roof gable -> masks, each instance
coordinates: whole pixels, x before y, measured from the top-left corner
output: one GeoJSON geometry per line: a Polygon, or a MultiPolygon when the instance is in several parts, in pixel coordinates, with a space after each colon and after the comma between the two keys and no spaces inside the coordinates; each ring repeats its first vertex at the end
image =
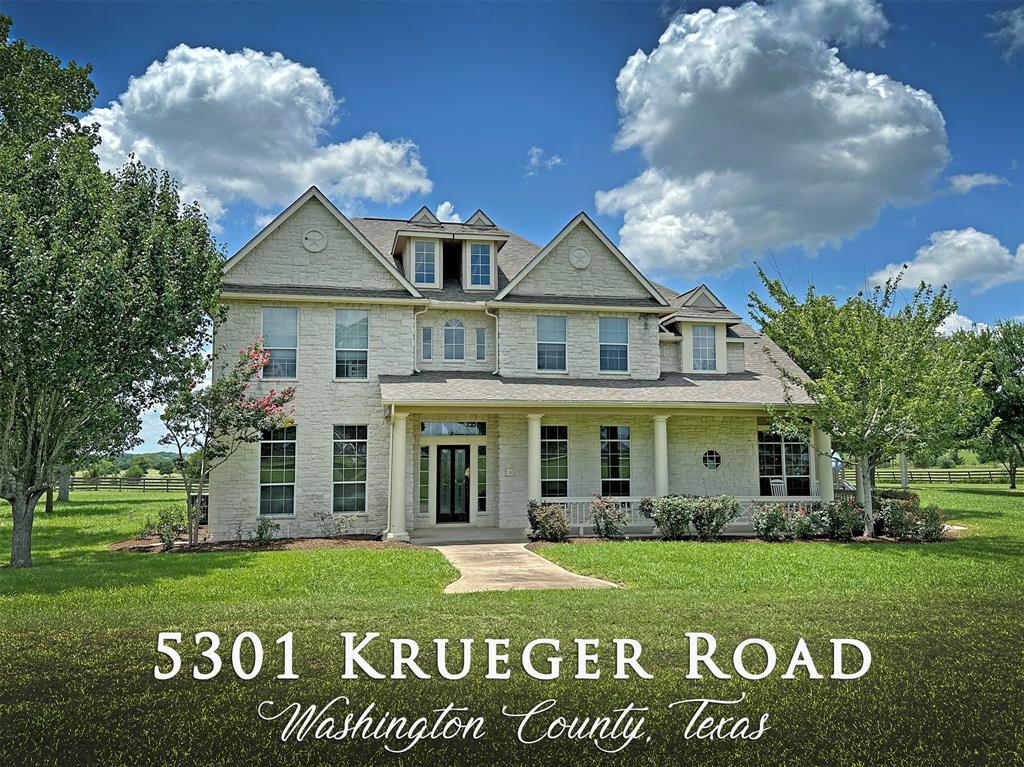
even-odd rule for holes
{"type": "Polygon", "coordinates": [[[314,186],[298,198],[224,264],[223,271],[232,281],[254,286],[265,284],[312,284],[335,287],[353,286],[367,288],[393,289],[400,287],[416,298],[422,296],[396,267],[314,186]],[[302,241],[305,233],[315,230],[327,236],[327,242],[317,250],[304,247],[302,241]],[[363,268],[356,268],[355,259],[365,259],[363,268]]]}
{"type": "Polygon", "coordinates": [[[499,300],[511,294],[572,296],[579,295],[653,299],[658,305],[669,306],[664,297],[636,268],[604,234],[586,214],[582,212],[575,217],[523,268],[495,298],[499,300]]]}
{"type": "Polygon", "coordinates": [[[708,308],[715,308],[722,309],[726,308],[723,302],[705,285],[701,285],[685,294],[680,304],[682,306],[690,306],[708,308]]]}
{"type": "Polygon", "coordinates": [[[492,227],[496,226],[492,220],[479,208],[465,223],[468,226],[485,226],[492,227]]]}
{"type": "Polygon", "coordinates": [[[427,222],[435,224],[441,223],[438,219],[435,214],[431,212],[427,206],[423,206],[420,210],[409,219],[409,222],[427,222]]]}

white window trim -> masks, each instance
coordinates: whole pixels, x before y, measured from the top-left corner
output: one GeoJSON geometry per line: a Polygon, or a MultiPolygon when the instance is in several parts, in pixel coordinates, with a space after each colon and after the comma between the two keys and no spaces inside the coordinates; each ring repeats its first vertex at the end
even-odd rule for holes
{"type": "MultiPolygon", "coordinates": [[[[295,376],[291,377],[271,376],[264,376],[262,368],[258,376],[259,380],[270,381],[298,381],[300,368],[298,350],[300,341],[299,340],[300,310],[298,306],[282,305],[261,305],[260,313],[261,317],[260,337],[263,339],[264,349],[266,349],[265,343],[266,337],[264,325],[264,310],[269,308],[272,309],[295,309],[296,313],[296,328],[295,332],[296,340],[296,346],[294,347],[296,354],[295,376]]],[[[291,347],[272,347],[275,348],[286,349],[291,347]]]]}
{"type": "Polygon", "coordinates": [[[420,333],[420,360],[426,362],[433,362],[433,326],[422,326],[420,333]],[[426,342],[429,335],[429,343],[426,342]]]}
{"type": "Polygon", "coordinates": [[[361,378],[351,377],[337,377],[337,354],[334,355],[334,381],[342,383],[353,382],[367,382],[370,378],[369,336],[370,313],[368,309],[335,309],[335,352],[340,351],[365,351],[367,356],[366,366],[367,372],[366,376],[361,378]],[[337,345],[337,311],[365,311],[367,318],[367,349],[339,348],[337,345]]]}
{"type": "Polygon", "coordinates": [[[443,262],[441,241],[429,238],[422,238],[410,240],[410,251],[411,265],[410,272],[411,280],[416,287],[429,287],[440,288],[442,284],[442,262],[443,262]],[[416,243],[429,243],[433,245],[434,251],[434,281],[430,282],[420,281],[416,280],[416,243]]]}
{"type": "Polygon", "coordinates": [[[465,240],[463,244],[463,269],[464,273],[463,286],[466,291],[491,291],[495,289],[496,283],[496,250],[494,242],[479,240],[465,240]],[[487,245],[489,249],[489,283],[485,285],[472,285],[472,276],[471,251],[474,244],[479,245],[487,245]]]}
{"type": "Polygon", "coordinates": [[[274,439],[269,440],[259,439],[260,453],[258,459],[258,478],[262,471],[262,445],[267,444],[275,444],[279,443],[286,444],[293,443],[296,447],[295,479],[291,482],[262,482],[260,477],[258,482],[259,496],[257,500],[257,518],[264,519],[296,519],[296,511],[297,499],[294,494],[298,483],[298,462],[297,439],[297,427],[295,439],[290,440],[274,439]],[[262,487],[275,487],[278,486],[292,486],[293,492],[292,512],[288,514],[263,514],[261,501],[262,487]]]}
{"type": "MultiPolygon", "coordinates": [[[[442,342],[443,352],[442,357],[445,362],[466,362],[465,351],[465,323],[457,319],[451,319],[445,321],[442,327],[442,342]],[[449,329],[448,324],[453,323],[457,322],[462,332],[462,342],[461,347],[462,353],[462,357],[448,357],[448,346],[446,336],[449,329]]],[[[450,328],[454,331],[455,327],[450,328]]]]}
{"type": "Polygon", "coordinates": [[[534,346],[534,360],[535,372],[545,374],[564,375],[568,375],[568,316],[556,314],[536,314],[534,318],[535,341],[534,346]],[[546,341],[542,343],[551,344],[562,343],[564,350],[565,367],[562,369],[556,369],[540,368],[538,362],[540,340],[539,339],[539,319],[542,317],[560,317],[564,319],[565,323],[565,341],[561,342],[552,342],[546,341]]]}
{"type": "Polygon", "coordinates": [[[604,376],[627,376],[631,374],[631,359],[629,338],[630,334],[630,324],[629,317],[623,317],[620,315],[604,315],[598,317],[597,329],[598,333],[598,374],[604,376]],[[614,343],[602,344],[600,336],[600,319],[625,319],[626,323],[626,344],[614,343]],[[600,350],[602,345],[615,346],[626,346],[626,359],[627,365],[625,370],[605,370],[601,368],[600,350]]]}
{"type": "Polygon", "coordinates": [[[475,327],[475,361],[486,361],[487,357],[487,350],[486,327],[475,327]]]}
{"type": "Polygon", "coordinates": [[[368,512],[367,508],[369,499],[369,474],[370,470],[369,451],[369,425],[360,423],[356,424],[350,423],[332,425],[332,445],[330,475],[332,490],[330,509],[332,513],[366,516],[368,512]],[[335,481],[333,476],[334,466],[333,462],[334,454],[334,444],[338,442],[365,442],[367,446],[366,467],[366,479],[362,481],[335,481]],[[364,484],[364,496],[363,510],[354,512],[334,512],[334,490],[336,486],[343,484],[364,484]],[[333,426],[354,426],[366,428],[366,440],[340,440],[333,437],[333,426]]]}
{"type": "Polygon", "coordinates": [[[718,348],[718,330],[716,326],[712,324],[695,323],[691,327],[691,367],[693,372],[698,373],[713,373],[719,371],[718,348]],[[711,338],[714,367],[710,368],[697,368],[697,351],[696,338],[698,328],[709,328],[713,331],[711,338]]]}

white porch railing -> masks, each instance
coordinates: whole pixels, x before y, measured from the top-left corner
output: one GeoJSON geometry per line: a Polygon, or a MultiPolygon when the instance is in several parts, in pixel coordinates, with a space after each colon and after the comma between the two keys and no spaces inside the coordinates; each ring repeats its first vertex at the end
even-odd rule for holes
{"type": "MultiPolygon", "coordinates": [[[[737,496],[736,499],[742,509],[740,515],[734,519],[726,529],[726,534],[744,535],[752,531],[750,516],[758,503],[778,503],[792,509],[820,502],[820,496],[737,496]]],[[[541,503],[564,506],[568,515],[570,528],[578,530],[582,536],[585,529],[594,527],[591,512],[591,505],[596,497],[588,497],[542,498],[541,503]]],[[[639,506],[640,497],[616,497],[611,499],[612,503],[625,509],[630,513],[627,524],[631,532],[639,534],[649,534],[654,532],[654,523],[640,513],[639,506]]]]}

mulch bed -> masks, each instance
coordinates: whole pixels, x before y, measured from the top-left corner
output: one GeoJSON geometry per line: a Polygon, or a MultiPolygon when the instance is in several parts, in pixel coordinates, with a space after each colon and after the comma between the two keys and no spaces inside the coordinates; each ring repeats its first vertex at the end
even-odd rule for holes
{"type": "MultiPolygon", "coordinates": [[[[782,541],[775,541],[771,543],[800,544],[830,544],[845,543],[868,544],[922,544],[918,541],[904,540],[887,536],[868,537],[864,536],[858,536],[846,541],[823,538],[801,539],[782,541]]],[[[570,536],[566,543],[577,544],[618,543],[644,541],[664,541],[656,536],[639,536],[627,538],[610,539],[593,536],[570,536]]],[[[709,544],[746,543],[765,543],[761,539],[751,536],[724,536],[715,540],[703,542],[709,544]]],[[[962,537],[962,532],[967,528],[958,526],[951,526],[937,543],[954,541],[962,537]]],[[[532,541],[525,546],[530,550],[556,545],[549,541],[532,541]]],[[[697,538],[687,538],[685,541],[696,542],[697,538]]]]}
{"type": "MultiPolygon", "coordinates": [[[[107,550],[137,553],[197,553],[243,551],[266,551],[367,548],[371,549],[422,548],[405,542],[395,541],[383,541],[367,535],[351,535],[340,538],[280,538],[262,546],[250,541],[203,541],[196,545],[188,545],[186,537],[180,537],[172,549],[165,551],[157,535],[150,535],[140,538],[117,542],[109,545],[107,550]]],[[[201,539],[207,534],[202,527],[199,534],[201,539]]]]}

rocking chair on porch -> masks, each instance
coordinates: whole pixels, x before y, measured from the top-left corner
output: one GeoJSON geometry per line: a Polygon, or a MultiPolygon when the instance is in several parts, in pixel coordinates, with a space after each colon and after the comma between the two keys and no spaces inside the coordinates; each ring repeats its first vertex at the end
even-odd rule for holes
{"type": "Polygon", "coordinates": [[[771,495],[774,496],[784,496],[786,493],[784,481],[781,479],[770,479],[771,495]]]}

